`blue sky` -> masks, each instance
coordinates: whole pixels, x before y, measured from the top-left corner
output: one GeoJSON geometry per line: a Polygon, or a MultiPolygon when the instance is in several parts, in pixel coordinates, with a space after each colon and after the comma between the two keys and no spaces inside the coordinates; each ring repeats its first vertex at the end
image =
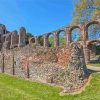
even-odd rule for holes
{"type": "Polygon", "coordinates": [[[5,24],[8,30],[11,31],[15,30],[19,30],[20,27],[23,26],[26,28],[27,32],[31,32],[34,35],[39,35],[45,33],[50,32],[59,28],[63,26],[68,25],[71,21],[72,17],[73,7],[71,0],[0,0],[0,22],[1,24],[5,24]]]}

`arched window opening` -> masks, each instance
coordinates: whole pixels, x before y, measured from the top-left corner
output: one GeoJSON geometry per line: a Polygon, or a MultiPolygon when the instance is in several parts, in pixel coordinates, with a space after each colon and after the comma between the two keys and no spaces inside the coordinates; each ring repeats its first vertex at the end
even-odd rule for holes
{"type": "Polygon", "coordinates": [[[100,41],[98,40],[93,40],[89,42],[88,46],[90,53],[90,58],[89,56],[90,60],[90,63],[94,64],[99,63],[100,63],[100,41]]]}
{"type": "Polygon", "coordinates": [[[29,43],[31,44],[35,43],[35,38],[34,37],[30,39],[29,43]]]}
{"type": "Polygon", "coordinates": [[[66,44],[65,33],[66,32],[62,31],[58,33],[59,37],[58,35],[59,41],[59,46],[65,46],[66,44]]]}
{"type": "Polygon", "coordinates": [[[54,38],[53,34],[50,34],[48,37],[48,46],[50,47],[54,47],[54,38]]]}
{"type": "Polygon", "coordinates": [[[81,33],[79,28],[76,28],[71,31],[72,42],[76,42],[81,41],[80,33],[81,35],[81,33]]]}
{"type": "Polygon", "coordinates": [[[41,46],[43,46],[43,41],[44,43],[43,38],[43,36],[39,36],[38,39],[38,44],[41,46]]]}
{"type": "Polygon", "coordinates": [[[98,24],[93,24],[89,26],[88,29],[88,34],[87,32],[88,36],[88,40],[93,40],[99,38],[100,38],[100,25],[98,24]]]}
{"type": "Polygon", "coordinates": [[[96,55],[100,56],[100,43],[96,45],[96,55]]]}

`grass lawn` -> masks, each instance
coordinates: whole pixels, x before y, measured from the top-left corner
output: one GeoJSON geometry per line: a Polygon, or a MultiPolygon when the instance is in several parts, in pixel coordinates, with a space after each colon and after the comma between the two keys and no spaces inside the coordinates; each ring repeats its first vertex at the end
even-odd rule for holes
{"type": "Polygon", "coordinates": [[[64,96],[62,97],[58,95],[60,94],[58,94],[61,90],[60,88],[52,86],[49,86],[45,84],[37,83],[29,81],[27,81],[20,79],[10,76],[4,74],[0,74],[0,100],[100,100],[100,74],[95,74],[97,73],[93,74],[92,75],[93,78],[90,84],[86,89],[86,91],[85,91],[80,94],[72,96],[64,96]]]}
{"type": "Polygon", "coordinates": [[[100,67],[100,63],[93,63],[95,64],[91,63],[89,65],[91,66],[100,67]]]}

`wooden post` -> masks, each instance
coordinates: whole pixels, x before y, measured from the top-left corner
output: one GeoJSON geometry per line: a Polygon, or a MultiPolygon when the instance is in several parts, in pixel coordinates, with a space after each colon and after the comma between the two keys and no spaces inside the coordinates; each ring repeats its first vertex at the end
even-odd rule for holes
{"type": "Polygon", "coordinates": [[[15,64],[14,59],[14,53],[13,56],[13,66],[12,67],[13,69],[12,72],[13,70],[12,74],[15,75],[15,69],[14,62],[15,64]]]}
{"type": "Polygon", "coordinates": [[[2,73],[4,73],[5,66],[4,61],[4,53],[2,56],[2,73]]]}
{"type": "Polygon", "coordinates": [[[27,66],[27,78],[30,78],[29,69],[29,61],[28,59],[27,66]]]}

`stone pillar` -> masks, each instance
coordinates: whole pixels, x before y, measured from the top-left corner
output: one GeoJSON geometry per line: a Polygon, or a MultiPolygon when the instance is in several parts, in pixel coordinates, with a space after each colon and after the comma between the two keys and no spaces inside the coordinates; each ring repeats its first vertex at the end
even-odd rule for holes
{"type": "Polygon", "coordinates": [[[59,45],[59,37],[56,31],[54,34],[54,47],[58,47],[59,45]]]}
{"type": "Polygon", "coordinates": [[[88,39],[88,33],[87,35],[86,25],[85,24],[81,26],[81,39],[83,47],[85,60],[85,61],[87,65],[90,61],[90,52],[89,48],[86,43],[88,39]]]}
{"type": "Polygon", "coordinates": [[[35,38],[35,44],[38,44],[38,37],[37,36],[33,37],[35,38]]]}
{"type": "Polygon", "coordinates": [[[88,64],[90,61],[90,51],[88,47],[87,46],[83,46],[84,55],[86,64],[88,64]]]}
{"type": "Polygon", "coordinates": [[[10,49],[11,39],[11,33],[9,33],[4,36],[4,41],[2,47],[3,50],[10,49]]]}
{"type": "Polygon", "coordinates": [[[18,46],[18,36],[17,31],[13,31],[11,35],[11,43],[10,48],[13,48],[18,46]]]}
{"type": "Polygon", "coordinates": [[[45,35],[44,36],[44,47],[48,47],[48,38],[47,34],[45,35]]]}
{"type": "Polygon", "coordinates": [[[24,27],[21,27],[19,33],[19,42],[18,46],[21,47],[26,45],[26,38],[27,34],[26,36],[26,31],[24,27]]]}
{"type": "Polygon", "coordinates": [[[90,50],[90,59],[97,57],[96,56],[96,47],[97,46],[93,45],[90,50]]]}
{"type": "Polygon", "coordinates": [[[5,25],[2,25],[1,23],[0,28],[0,35],[2,35],[6,33],[6,29],[5,25]]]}
{"type": "Polygon", "coordinates": [[[89,30],[86,29],[86,25],[82,25],[81,28],[81,41],[82,41],[86,42],[88,39],[88,32],[87,31],[89,30]]]}
{"type": "Polygon", "coordinates": [[[71,33],[69,29],[67,28],[65,32],[66,32],[66,42],[67,40],[66,45],[67,45],[71,43],[72,42],[71,33]]]}

